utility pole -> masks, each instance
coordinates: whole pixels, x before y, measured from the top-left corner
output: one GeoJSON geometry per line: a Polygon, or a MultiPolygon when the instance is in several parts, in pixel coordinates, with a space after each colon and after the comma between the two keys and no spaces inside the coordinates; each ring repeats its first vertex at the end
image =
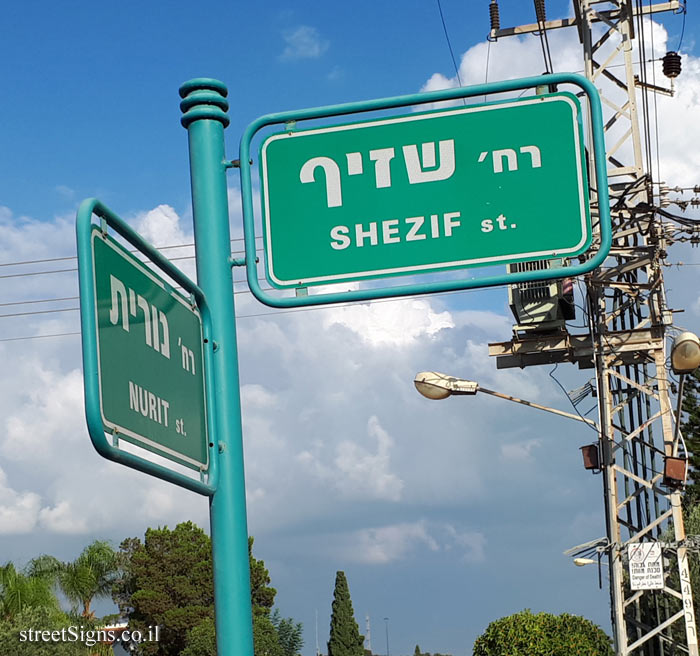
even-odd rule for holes
{"type": "Polygon", "coordinates": [[[643,46],[643,19],[657,12],[685,9],[678,0],[653,4],[636,0],[573,0],[574,17],[547,22],[543,0],[535,0],[537,23],[501,29],[497,0],[491,0],[491,41],[514,35],[538,33],[545,44],[547,31],[564,28],[576,29],[582,46],[585,76],[598,87],[606,113],[606,148],[613,228],[613,245],[605,265],[585,277],[589,334],[570,336],[565,329],[555,336],[516,335],[511,342],[490,345],[490,353],[499,357],[499,368],[558,362],[576,362],[581,368],[595,367],[600,432],[598,440],[607,530],[612,624],[617,656],[669,656],[680,653],[699,654],[679,487],[683,482],[670,480],[665,475],[666,459],[675,456],[673,415],[666,366],[666,339],[673,315],[667,304],[662,269],[667,248],[673,241],[669,223],[655,211],[660,205],[659,188],[654,189],[651,135],[646,121],[639,120],[649,116],[649,93],[668,91],[646,82],[646,61],[650,56],[643,46]],[[662,542],[666,574],[663,590],[632,590],[625,574],[629,545],[641,542],[662,542]],[[670,569],[677,566],[678,574],[670,577],[670,569]],[[673,541],[665,533],[672,527],[673,541]],[[638,44],[637,52],[632,51],[635,38],[638,44]]]}
{"type": "Polygon", "coordinates": [[[390,618],[386,617],[384,619],[385,623],[386,645],[386,656],[389,656],[390,652],[389,651],[389,630],[388,625],[389,619],[390,618]]]}
{"type": "Polygon", "coordinates": [[[365,649],[371,653],[372,648],[371,645],[371,630],[370,617],[368,613],[366,615],[366,624],[365,645],[365,649]]]}

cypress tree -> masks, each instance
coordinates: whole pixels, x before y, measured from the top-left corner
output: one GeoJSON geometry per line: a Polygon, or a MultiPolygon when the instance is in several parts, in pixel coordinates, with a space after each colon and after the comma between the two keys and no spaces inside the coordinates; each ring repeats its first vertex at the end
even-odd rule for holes
{"type": "Polygon", "coordinates": [[[329,640],[327,644],[328,650],[328,656],[364,656],[364,638],[359,632],[359,628],[355,618],[346,577],[344,571],[338,571],[336,576],[331,618],[329,640]]]}

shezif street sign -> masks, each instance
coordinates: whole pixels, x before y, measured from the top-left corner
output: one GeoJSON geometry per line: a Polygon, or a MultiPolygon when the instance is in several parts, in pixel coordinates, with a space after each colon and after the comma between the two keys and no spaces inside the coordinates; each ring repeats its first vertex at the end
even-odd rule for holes
{"type": "Polygon", "coordinates": [[[490,104],[460,107],[298,131],[293,129],[266,137],[260,148],[264,248],[268,281],[274,286],[284,288],[421,273],[546,258],[574,257],[588,250],[592,240],[580,102],[573,94],[561,92],[490,104]]]}
{"type": "Polygon", "coordinates": [[[199,311],[167,282],[94,225],[91,236],[94,296],[97,324],[97,348],[100,412],[105,430],[113,431],[118,437],[185,466],[202,471],[208,468],[208,432],[206,406],[202,322],[199,311]]]}

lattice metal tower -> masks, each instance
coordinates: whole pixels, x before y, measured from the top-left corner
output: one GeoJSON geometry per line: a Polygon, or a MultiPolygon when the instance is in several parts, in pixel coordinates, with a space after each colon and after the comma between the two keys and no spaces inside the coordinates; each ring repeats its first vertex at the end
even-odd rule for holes
{"type": "Polygon", "coordinates": [[[649,31],[648,16],[657,12],[685,10],[679,1],[652,4],[641,0],[573,0],[574,16],[564,20],[546,21],[543,0],[536,1],[537,23],[501,30],[496,0],[491,0],[492,40],[519,34],[541,33],[561,28],[576,29],[583,48],[585,76],[598,86],[606,113],[606,145],[613,224],[613,246],[605,265],[585,278],[590,331],[587,335],[561,335],[534,339],[518,336],[511,342],[491,345],[491,354],[499,356],[499,367],[573,361],[583,367],[593,365],[596,371],[600,432],[599,441],[607,530],[612,622],[616,651],[621,656],[699,654],[679,488],[664,482],[665,458],[678,455],[674,442],[674,417],[666,366],[666,337],[673,318],[666,301],[662,265],[674,231],[656,210],[653,170],[652,134],[649,129],[650,93],[664,91],[646,81],[647,58],[641,34],[649,31]],[[664,590],[631,590],[627,573],[628,544],[657,541],[662,544],[666,569],[664,590]]]}

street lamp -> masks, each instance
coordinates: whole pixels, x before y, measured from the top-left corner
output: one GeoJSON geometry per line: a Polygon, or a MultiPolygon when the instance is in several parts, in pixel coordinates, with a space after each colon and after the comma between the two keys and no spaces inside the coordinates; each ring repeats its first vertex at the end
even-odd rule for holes
{"type": "Polygon", "coordinates": [[[416,375],[414,384],[419,393],[425,397],[432,400],[439,400],[444,399],[452,395],[474,395],[479,389],[478,384],[473,381],[469,381],[444,374],[436,372],[421,372],[416,375]]]}
{"type": "Polygon", "coordinates": [[[581,567],[592,564],[596,564],[598,561],[590,558],[586,558],[578,557],[579,558],[574,558],[573,561],[574,565],[581,567]]]}
{"type": "Polygon", "coordinates": [[[664,476],[664,482],[669,485],[679,486],[685,482],[687,471],[687,463],[685,458],[681,459],[677,457],[678,442],[680,437],[680,427],[685,377],[696,370],[700,365],[700,337],[689,331],[684,331],[677,335],[674,340],[671,351],[671,367],[674,372],[680,375],[676,420],[671,456],[665,457],[664,476]]]}
{"type": "Polygon", "coordinates": [[[598,569],[599,587],[602,589],[603,584],[601,562],[602,556],[607,553],[609,558],[610,543],[607,537],[602,537],[576,546],[564,551],[564,555],[573,556],[573,561],[574,565],[581,567],[592,564],[598,564],[598,569]]]}
{"type": "Polygon", "coordinates": [[[429,371],[419,373],[415,376],[414,384],[418,392],[428,399],[439,400],[455,395],[474,395],[479,392],[507,400],[586,423],[598,429],[597,424],[592,420],[581,416],[545,406],[485,388],[474,381],[467,380],[441,373],[429,371]]]}
{"type": "Polygon", "coordinates": [[[691,373],[700,366],[700,338],[692,332],[686,331],[676,336],[674,340],[671,352],[671,367],[676,374],[686,374],[691,373]]]}

